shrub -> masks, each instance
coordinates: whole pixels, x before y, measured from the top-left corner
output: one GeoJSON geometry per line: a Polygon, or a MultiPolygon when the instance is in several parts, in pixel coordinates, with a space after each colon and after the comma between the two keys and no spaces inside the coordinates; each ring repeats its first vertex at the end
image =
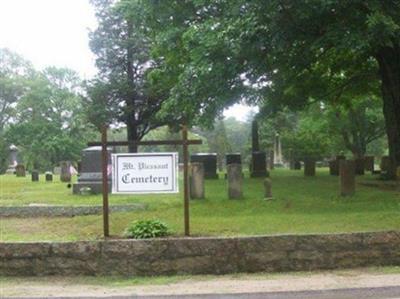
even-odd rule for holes
{"type": "Polygon", "coordinates": [[[138,221],[134,221],[125,229],[124,236],[129,238],[142,239],[153,238],[166,236],[170,233],[167,225],[159,220],[142,220],[138,221]]]}

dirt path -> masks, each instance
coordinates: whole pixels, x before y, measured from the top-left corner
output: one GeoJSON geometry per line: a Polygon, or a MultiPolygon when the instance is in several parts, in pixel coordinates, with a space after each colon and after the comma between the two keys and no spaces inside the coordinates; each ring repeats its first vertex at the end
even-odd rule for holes
{"type": "Polygon", "coordinates": [[[207,276],[193,277],[172,283],[153,284],[151,279],[138,285],[129,285],[129,281],[114,281],[109,285],[103,277],[103,283],[92,279],[87,283],[84,278],[43,277],[39,278],[14,279],[9,278],[0,280],[0,297],[50,297],[55,296],[59,297],[76,296],[95,296],[99,297],[107,296],[142,295],[163,295],[221,293],[249,293],[291,291],[336,289],[374,287],[400,286],[400,273],[391,273],[393,274],[363,272],[362,270],[349,271],[313,273],[266,275],[257,275],[219,276],[215,277],[207,276]]]}

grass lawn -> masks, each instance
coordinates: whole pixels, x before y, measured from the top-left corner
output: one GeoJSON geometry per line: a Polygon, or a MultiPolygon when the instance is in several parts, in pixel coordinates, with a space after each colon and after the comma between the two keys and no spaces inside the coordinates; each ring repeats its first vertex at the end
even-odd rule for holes
{"type": "MultiPolygon", "coordinates": [[[[270,201],[263,201],[263,180],[246,178],[244,182],[244,198],[240,200],[228,200],[227,195],[227,182],[223,179],[206,181],[206,199],[191,201],[190,211],[191,217],[191,232],[193,236],[227,236],[272,234],[345,232],[391,230],[400,230],[400,192],[380,189],[358,185],[356,196],[341,199],[338,195],[338,177],[330,177],[326,169],[317,169],[317,177],[304,177],[302,171],[278,169],[271,172],[274,199],[270,201]]],[[[14,218],[0,219],[0,241],[19,241],[56,240],[60,241],[98,239],[102,236],[102,216],[83,216],[71,218],[34,218],[20,219],[14,218]]],[[[30,182],[30,178],[17,178],[3,174],[0,178],[0,206],[22,205],[42,203],[57,205],[101,205],[101,196],[77,196],[56,178],[53,183],[45,183],[43,176],[40,183],[30,182]]],[[[133,220],[144,219],[160,219],[168,224],[176,236],[183,236],[183,202],[182,193],[175,195],[142,195],[138,196],[110,195],[110,205],[139,202],[148,203],[148,210],[122,213],[110,214],[110,227],[112,235],[121,235],[126,226],[133,220]]],[[[371,176],[367,175],[362,180],[372,180],[371,176]]]]}

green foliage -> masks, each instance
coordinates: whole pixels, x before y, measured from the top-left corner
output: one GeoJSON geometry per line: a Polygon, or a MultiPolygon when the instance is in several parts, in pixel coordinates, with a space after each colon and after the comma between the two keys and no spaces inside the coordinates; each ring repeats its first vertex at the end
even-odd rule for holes
{"type": "MultiPolygon", "coordinates": [[[[156,65],[157,61],[150,58],[150,52],[151,36],[148,29],[144,23],[145,8],[141,1],[135,0],[128,1],[92,0],[98,22],[98,28],[90,33],[90,47],[96,58],[96,63],[99,73],[97,77],[86,85],[87,95],[87,105],[86,110],[89,116],[89,120],[97,126],[118,122],[122,122],[127,125],[127,140],[140,140],[151,130],[166,124],[174,124],[181,114],[159,116],[158,112],[167,96],[150,88],[147,75],[156,65]]],[[[137,147],[133,146],[128,149],[135,152],[137,147]]]]}
{"type": "Polygon", "coordinates": [[[0,134],[8,143],[17,145],[27,167],[42,170],[49,170],[61,160],[70,160],[75,161],[79,159],[81,150],[86,146],[86,142],[92,135],[92,127],[87,125],[80,93],[81,87],[81,82],[76,72],[69,69],[50,67],[40,72],[33,69],[30,64],[15,54],[8,52],[0,52],[1,56],[0,65],[0,86],[11,87],[0,92],[0,109],[5,109],[0,118],[0,134]]]}
{"type": "Polygon", "coordinates": [[[166,236],[170,233],[167,225],[159,220],[138,220],[140,221],[135,221],[130,224],[126,229],[123,235],[128,238],[143,239],[162,237],[166,236]]]}

